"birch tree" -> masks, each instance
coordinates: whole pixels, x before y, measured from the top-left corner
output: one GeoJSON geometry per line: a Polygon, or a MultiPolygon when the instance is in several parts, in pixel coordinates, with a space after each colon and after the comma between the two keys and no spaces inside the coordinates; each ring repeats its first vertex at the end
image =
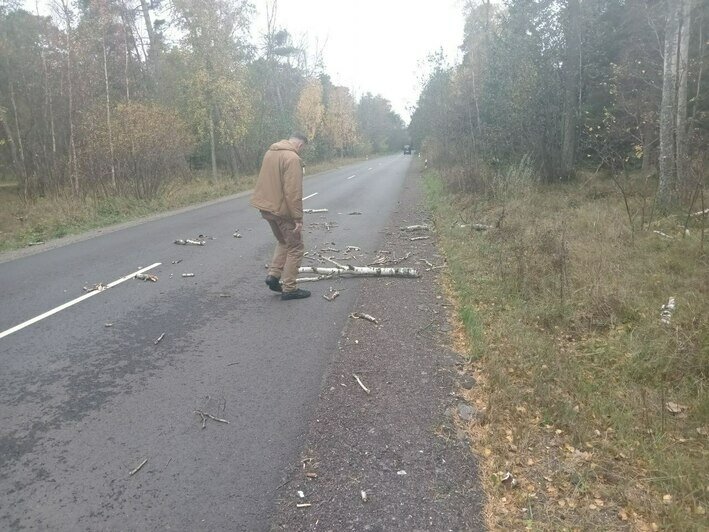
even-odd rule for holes
{"type": "Polygon", "coordinates": [[[665,210],[676,198],[677,177],[676,160],[675,128],[676,124],[677,56],[680,28],[680,18],[682,7],[682,2],[669,1],[665,28],[663,66],[663,74],[662,97],[660,112],[660,149],[658,197],[658,205],[665,210]]]}

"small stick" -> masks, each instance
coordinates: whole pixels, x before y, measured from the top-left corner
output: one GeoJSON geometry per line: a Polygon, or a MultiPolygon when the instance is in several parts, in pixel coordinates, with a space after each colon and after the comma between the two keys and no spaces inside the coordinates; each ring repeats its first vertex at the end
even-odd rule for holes
{"type": "Polygon", "coordinates": [[[399,229],[402,231],[408,232],[421,231],[428,231],[431,229],[430,226],[426,225],[410,225],[412,226],[408,226],[402,227],[399,229]]]}
{"type": "Polygon", "coordinates": [[[323,297],[324,298],[329,301],[332,301],[340,295],[340,293],[339,291],[335,291],[330,295],[324,294],[323,297]]]}
{"type": "Polygon", "coordinates": [[[146,281],[157,282],[158,281],[158,277],[154,275],[150,274],[138,273],[140,274],[136,274],[134,278],[140,280],[146,281]]]}
{"type": "Polygon", "coordinates": [[[347,245],[346,248],[346,252],[355,251],[361,251],[361,248],[356,246],[347,245]]]}
{"type": "Polygon", "coordinates": [[[207,243],[206,242],[201,240],[185,239],[179,239],[174,241],[175,244],[182,245],[190,245],[203,246],[207,243]]]}
{"type": "Polygon", "coordinates": [[[196,275],[193,273],[184,273],[180,275],[184,278],[194,277],[196,275]]]}
{"type": "Polygon", "coordinates": [[[323,257],[323,259],[333,264],[338,268],[344,270],[349,270],[354,268],[352,267],[343,265],[335,261],[331,258],[325,257],[323,257]]]}
{"type": "Polygon", "coordinates": [[[312,504],[310,503],[300,503],[295,505],[297,506],[295,507],[300,508],[307,508],[312,506],[312,504]]]}
{"type": "Polygon", "coordinates": [[[417,237],[413,237],[408,240],[412,241],[416,241],[428,239],[430,238],[427,236],[419,236],[417,237]]]}
{"type": "Polygon", "coordinates": [[[359,385],[365,392],[365,393],[369,395],[371,393],[369,389],[364,385],[360,378],[357,374],[353,374],[353,376],[359,385]]]}
{"type": "Polygon", "coordinates": [[[322,208],[318,209],[303,209],[303,213],[309,213],[307,214],[316,213],[324,213],[328,212],[328,209],[326,208],[322,208]]]}
{"type": "Polygon", "coordinates": [[[356,313],[351,313],[349,317],[356,319],[363,319],[378,325],[379,323],[377,319],[370,315],[365,313],[355,312],[356,313]]]}
{"type": "Polygon", "coordinates": [[[146,458],[134,469],[129,472],[129,476],[133,476],[135,474],[147,463],[148,459],[146,458]]]}
{"type": "Polygon", "coordinates": [[[163,338],[164,338],[166,333],[163,332],[154,342],[155,346],[156,345],[161,342],[163,338]]]}

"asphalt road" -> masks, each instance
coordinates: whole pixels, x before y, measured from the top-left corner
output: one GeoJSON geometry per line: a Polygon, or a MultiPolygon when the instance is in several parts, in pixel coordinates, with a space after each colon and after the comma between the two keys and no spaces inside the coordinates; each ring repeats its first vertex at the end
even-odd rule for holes
{"type": "MultiPolygon", "coordinates": [[[[274,244],[270,230],[244,195],[6,262],[0,262],[0,337],[0,381],[0,529],[103,530],[267,530],[276,498],[276,491],[299,452],[325,375],[359,288],[357,279],[336,282],[343,294],[331,303],[321,297],[331,283],[310,283],[314,298],[283,302],[262,283],[274,244]],[[130,279],[8,335],[15,326],[83,295],[82,287],[115,281],[155,262],[162,264],[146,272],[160,277],[156,283],[130,279]],[[212,237],[204,247],[175,245],[173,240],[201,235],[212,237]],[[227,425],[209,419],[203,430],[196,409],[229,421],[227,425]],[[128,474],[146,459],[145,465],[134,476],[128,474]]],[[[371,256],[381,239],[380,231],[395,207],[412,157],[396,155],[359,163],[305,179],[306,208],[329,208],[329,213],[306,215],[306,249],[360,247],[371,256]]]]}

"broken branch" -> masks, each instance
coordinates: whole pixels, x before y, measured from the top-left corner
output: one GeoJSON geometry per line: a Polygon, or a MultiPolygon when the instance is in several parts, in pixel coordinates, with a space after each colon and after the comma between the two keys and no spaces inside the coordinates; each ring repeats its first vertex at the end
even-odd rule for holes
{"type": "Polygon", "coordinates": [[[350,314],[349,317],[356,319],[363,319],[378,325],[379,323],[377,319],[370,315],[365,313],[356,312],[350,314]]]}

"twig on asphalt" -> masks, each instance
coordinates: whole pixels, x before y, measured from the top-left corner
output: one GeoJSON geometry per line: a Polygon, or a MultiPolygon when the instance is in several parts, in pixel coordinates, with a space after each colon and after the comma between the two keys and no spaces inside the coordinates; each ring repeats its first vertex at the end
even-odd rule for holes
{"type": "Polygon", "coordinates": [[[379,323],[377,319],[372,316],[368,314],[359,312],[355,312],[350,314],[349,317],[356,319],[363,319],[378,325],[379,323]]]}
{"type": "Polygon", "coordinates": [[[357,374],[353,374],[353,376],[359,385],[365,392],[365,393],[369,395],[371,393],[369,389],[364,385],[360,378],[357,374]]]}
{"type": "Polygon", "coordinates": [[[196,410],[193,412],[201,417],[202,425],[202,429],[206,428],[206,423],[207,419],[211,419],[220,423],[229,424],[229,421],[216,417],[208,413],[204,412],[200,410],[196,410]]]}
{"type": "Polygon", "coordinates": [[[154,342],[155,346],[156,345],[162,341],[165,336],[166,333],[163,332],[154,342]]]}
{"type": "Polygon", "coordinates": [[[133,476],[135,474],[147,463],[148,459],[146,458],[134,469],[129,472],[129,476],[133,476]]]}

